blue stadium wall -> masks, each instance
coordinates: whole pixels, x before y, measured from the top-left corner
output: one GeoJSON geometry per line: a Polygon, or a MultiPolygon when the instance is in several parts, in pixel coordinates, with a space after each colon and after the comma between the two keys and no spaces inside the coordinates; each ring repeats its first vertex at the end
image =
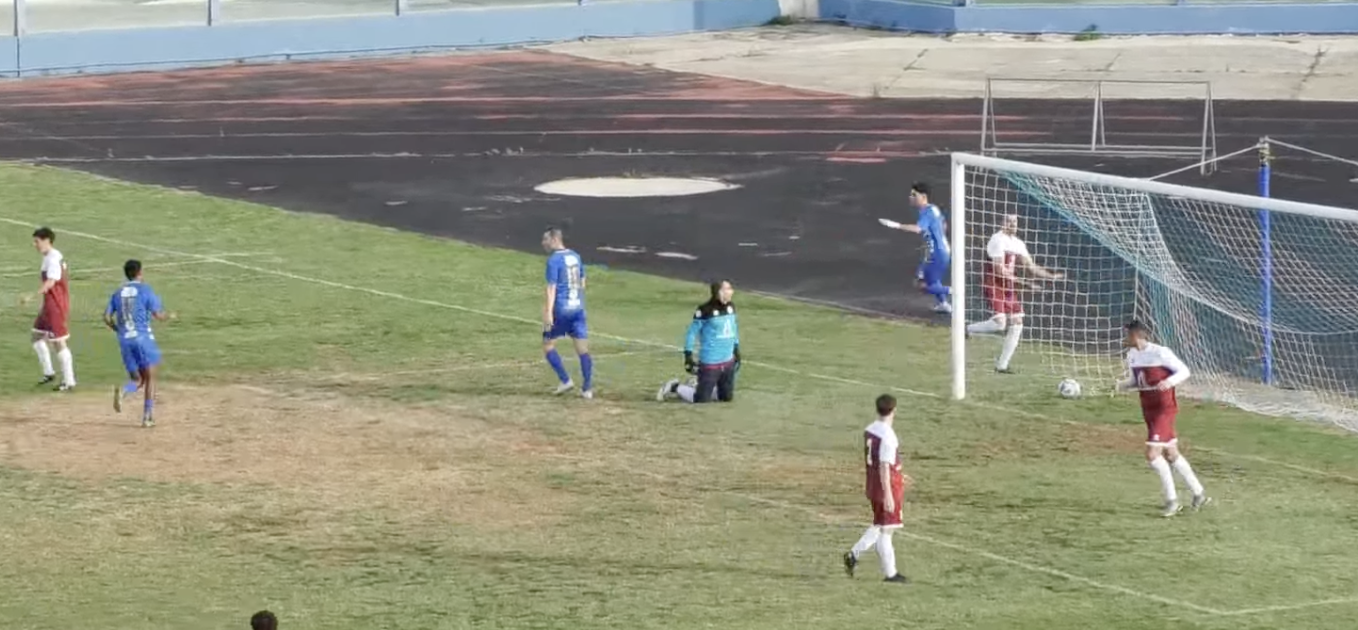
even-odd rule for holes
{"type": "MultiPolygon", "coordinates": [[[[342,57],[480,47],[489,48],[599,37],[649,36],[758,26],[781,16],[779,0],[614,0],[605,2],[417,12],[407,15],[290,19],[197,26],[31,33],[20,37],[0,37],[0,77],[167,69],[235,63],[342,57]]],[[[1223,33],[1249,34],[1358,33],[1358,3],[1296,4],[1261,4],[952,6],[885,0],[820,0],[814,12],[824,21],[895,30],[937,33],[970,32],[1073,33],[1092,28],[1106,34],[1184,34],[1223,33]]]]}
{"type": "Polygon", "coordinates": [[[21,37],[0,37],[0,76],[23,76],[179,68],[239,62],[339,57],[458,48],[493,47],[572,40],[587,37],[631,37],[738,28],[762,25],[780,16],[779,0],[622,0],[579,5],[546,5],[465,10],[427,11],[399,16],[287,19],[199,26],[32,33],[21,37]]]}
{"type": "Polygon", "coordinates": [[[1216,2],[1157,5],[997,5],[949,6],[885,0],[819,0],[819,15],[822,20],[864,27],[934,33],[979,32],[1032,33],[1077,33],[1088,30],[1111,35],[1179,34],[1358,34],[1358,3],[1253,3],[1231,4],[1216,2]]]}

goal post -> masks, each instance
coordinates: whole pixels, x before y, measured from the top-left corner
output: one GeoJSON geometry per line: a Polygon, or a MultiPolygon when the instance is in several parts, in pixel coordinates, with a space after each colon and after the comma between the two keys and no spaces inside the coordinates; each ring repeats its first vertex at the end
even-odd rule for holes
{"type": "Polygon", "coordinates": [[[1015,366],[1082,380],[1087,392],[1107,391],[1122,374],[1122,325],[1134,318],[1149,323],[1157,341],[1174,349],[1195,374],[1182,393],[1260,413],[1325,421],[1358,432],[1358,211],[1089,172],[964,153],[953,153],[951,171],[952,394],[956,400],[967,397],[968,370],[993,369],[993,356],[968,356],[968,345],[979,353],[978,335],[968,339],[966,326],[992,316],[982,290],[987,240],[1002,227],[1006,215],[1019,216],[1018,232],[1037,264],[1065,273],[1062,280],[1041,280],[1019,272],[1026,284],[1018,291],[1025,315],[1015,366]],[[1269,217],[1265,235],[1260,216],[1269,217]]]}
{"type": "MultiPolygon", "coordinates": [[[[981,117],[981,154],[986,156],[1015,155],[1052,155],[1097,154],[1126,157],[1192,158],[1199,163],[1200,174],[1206,175],[1215,172],[1217,152],[1214,99],[1210,80],[1074,79],[1056,78],[987,77],[985,81],[981,117]],[[1000,139],[1007,133],[1000,130],[1001,115],[997,113],[998,106],[1009,99],[1037,98],[1087,99],[1088,105],[1073,106],[1071,110],[1087,107],[1088,119],[1076,121],[1071,112],[1052,113],[1050,124],[1079,122],[1088,125],[1088,142],[1036,142],[1000,139]],[[1172,127],[1178,128],[1178,133],[1169,133],[1165,128],[1157,129],[1153,137],[1180,137],[1179,143],[1152,142],[1145,134],[1122,128],[1114,128],[1114,141],[1109,141],[1109,117],[1105,112],[1107,103],[1125,103],[1149,98],[1202,101],[1201,121],[1182,116],[1172,127]],[[1183,124],[1193,124],[1191,130],[1183,124]]],[[[1024,137],[1021,127],[1015,134],[1024,137]]]]}

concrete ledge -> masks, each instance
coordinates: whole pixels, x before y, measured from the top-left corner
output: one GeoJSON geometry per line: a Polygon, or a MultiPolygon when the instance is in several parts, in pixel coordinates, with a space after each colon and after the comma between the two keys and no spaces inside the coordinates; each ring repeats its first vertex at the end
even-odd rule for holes
{"type": "Polygon", "coordinates": [[[931,33],[977,32],[1029,33],[1076,33],[1090,29],[1108,35],[1195,34],[1358,34],[1358,3],[1294,4],[1290,3],[1264,4],[1143,5],[985,6],[952,7],[888,0],[820,0],[821,19],[856,26],[931,33]]]}
{"type": "Polygon", "coordinates": [[[644,0],[421,12],[400,16],[375,16],[264,21],[205,26],[37,33],[0,42],[0,73],[17,76],[169,69],[249,61],[268,61],[304,58],[327,58],[459,48],[492,47],[573,40],[588,37],[650,36],[761,25],[780,16],[779,0],[644,0]]]}

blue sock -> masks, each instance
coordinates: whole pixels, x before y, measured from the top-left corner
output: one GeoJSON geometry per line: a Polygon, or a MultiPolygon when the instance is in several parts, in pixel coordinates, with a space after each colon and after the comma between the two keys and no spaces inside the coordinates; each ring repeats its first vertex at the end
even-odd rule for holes
{"type": "Polygon", "coordinates": [[[546,353],[546,357],[547,361],[554,371],[562,384],[569,382],[570,378],[559,354],[554,348],[546,353]]]}
{"type": "Polygon", "coordinates": [[[926,291],[934,296],[936,303],[941,304],[947,302],[950,295],[950,289],[947,287],[940,284],[933,284],[926,287],[926,291]]]}
{"type": "Polygon", "coordinates": [[[124,385],[123,389],[124,393],[129,395],[135,393],[139,388],[139,382],[130,380],[124,385]]]}
{"type": "Polygon", "coordinates": [[[590,391],[592,387],[592,372],[593,366],[591,354],[586,353],[579,356],[581,366],[583,383],[582,391],[590,391]]]}
{"type": "Polygon", "coordinates": [[[152,413],[154,401],[152,398],[147,398],[144,403],[144,410],[143,417],[150,417],[152,413]]]}

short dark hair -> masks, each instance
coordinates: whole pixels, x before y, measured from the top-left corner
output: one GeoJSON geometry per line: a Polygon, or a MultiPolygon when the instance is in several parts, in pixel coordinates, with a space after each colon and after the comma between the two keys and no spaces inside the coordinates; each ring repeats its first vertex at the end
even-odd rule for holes
{"type": "Polygon", "coordinates": [[[562,228],[555,226],[549,226],[545,229],[544,234],[552,238],[563,238],[563,232],[562,228]]]}
{"type": "Polygon", "coordinates": [[[32,236],[50,242],[55,242],[55,235],[54,231],[47,227],[39,227],[34,231],[32,236]]]}
{"type": "Polygon", "coordinates": [[[142,263],[135,259],[128,259],[123,266],[124,273],[127,280],[134,280],[140,273],[142,269],[142,263]]]}
{"type": "Polygon", "coordinates": [[[250,621],[252,630],[277,630],[277,619],[274,613],[267,610],[263,610],[254,614],[250,621]]]}
{"type": "Polygon", "coordinates": [[[928,184],[924,182],[914,182],[911,187],[912,191],[921,195],[928,196],[930,195],[930,189],[928,184]]]}
{"type": "Polygon", "coordinates": [[[896,399],[891,394],[881,394],[876,400],[876,409],[879,416],[884,417],[891,414],[895,411],[897,403],[896,399]]]}
{"type": "Polygon", "coordinates": [[[709,286],[710,288],[710,295],[713,300],[717,299],[722,286],[724,284],[730,283],[732,281],[723,278],[712,281],[709,286]]]}
{"type": "Polygon", "coordinates": [[[1139,320],[1132,320],[1124,327],[1128,333],[1138,334],[1149,337],[1151,329],[1139,320]]]}

